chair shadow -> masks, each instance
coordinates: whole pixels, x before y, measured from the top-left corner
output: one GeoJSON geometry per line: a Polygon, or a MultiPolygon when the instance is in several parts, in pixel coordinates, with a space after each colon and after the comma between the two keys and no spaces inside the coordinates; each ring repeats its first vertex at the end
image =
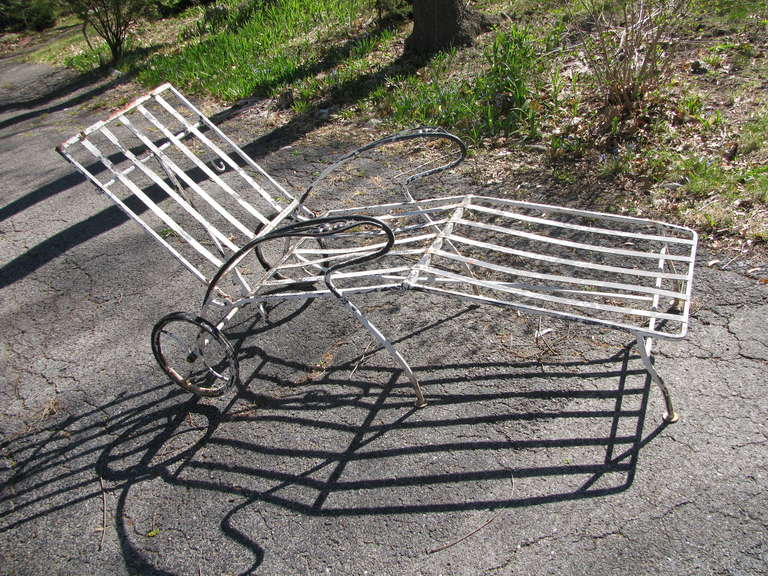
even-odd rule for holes
{"type": "Polygon", "coordinates": [[[0,451],[8,462],[0,502],[0,532],[6,532],[92,499],[100,502],[106,492],[118,494],[112,519],[126,565],[142,574],[171,574],[153,564],[129,520],[136,487],[146,482],[160,482],[172,491],[198,491],[239,501],[218,521],[221,534],[250,553],[254,561],[247,573],[261,565],[265,550],[252,536],[237,528],[232,518],[247,507],[266,504],[306,516],[330,518],[507,509],[606,496],[627,490],[634,481],[640,450],[666,427],[662,424],[643,437],[650,382],[644,370],[629,368],[640,363],[630,344],[617,354],[586,362],[461,363],[415,367],[431,404],[424,410],[413,409],[410,388],[401,382],[400,371],[357,357],[333,367],[319,380],[296,386],[269,376],[270,369],[311,370],[311,366],[271,355],[255,346],[240,349],[240,354],[257,362],[250,379],[271,386],[269,394],[243,386],[229,399],[202,402],[163,382],[138,393],[125,394],[53,425],[15,437],[0,444],[0,451]],[[468,438],[467,430],[480,431],[468,438]]]}
{"type": "Polygon", "coordinates": [[[0,130],[46,115],[61,111],[85,103],[115,87],[126,82],[124,77],[108,78],[106,71],[100,70],[70,79],[63,84],[53,88],[44,95],[30,100],[15,102],[0,106],[0,113],[22,111],[18,114],[0,121],[0,130]]]}

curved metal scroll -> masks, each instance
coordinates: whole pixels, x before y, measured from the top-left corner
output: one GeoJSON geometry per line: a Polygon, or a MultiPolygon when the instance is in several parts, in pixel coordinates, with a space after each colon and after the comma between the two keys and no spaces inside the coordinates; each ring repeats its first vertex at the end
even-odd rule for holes
{"type": "Polygon", "coordinates": [[[329,274],[341,267],[370,260],[382,256],[388,252],[394,243],[394,233],[386,224],[375,218],[362,215],[349,215],[343,216],[325,217],[296,222],[271,231],[248,242],[222,265],[209,283],[203,301],[203,309],[211,301],[216,287],[220,280],[242,262],[249,252],[255,248],[261,243],[276,239],[294,237],[313,237],[318,238],[327,237],[342,233],[359,226],[369,224],[381,229],[387,237],[386,244],[372,253],[337,264],[329,268],[326,274],[326,283],[333,294],[340,297],[338,292],[329,281],[329,274]]]}
{"type": "Polygon", "coordinates": [[[453,168],[465,159],[467,151],[466,145],[459,137],[438,127],[420,127],[402,131],[377,140],[355,149],[345,154],[323,170],[319,176],[311,183],[298,202],[303,205],[308,196],[315,188],[320,183],[331,173],[347,162],[356,158],[365,152],[393,143],[417,139],[446,139],[456,144],[459,148],[459,156],[441,165],[437,166],[409,175],[400,184],[404,186],[418,179],[453,168]]]}
{"type": "Polygon", "coordinates": [[[343,294],[333,283],[333,274],[341,269],[378,258],[386,254],[394,246],[395,238],[392,229],[382,221],[372,217],[360,215],[350,215],[346,216],[318,218],[288,225],[250,241],[223,265],[209,283],[203,303],[203,309],[211,301],[216,286],[221,279],[244,259],[248,253],[261,243],[271,240],[290,237],[313,237],[318,238],[327,237],[346,232],[360,226],[367,225],[380,229],[386,237],[386,242],[374,251],[333,265],[325,271],[324,279],[329,291],[359,320],[370,334],[385,348],[409,379],[416,395],[415,405],[420,408],[426,406],[426,401],[418,381],[410,367],[402,356],[376,326],[370,322],[363,312],[351,302],[343,294]]]}

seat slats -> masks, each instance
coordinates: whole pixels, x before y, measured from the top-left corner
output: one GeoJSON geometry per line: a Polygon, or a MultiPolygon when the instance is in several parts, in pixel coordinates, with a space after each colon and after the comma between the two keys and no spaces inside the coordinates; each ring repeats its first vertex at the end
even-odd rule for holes
{"type": "Polygon", "coordinates": [[[696,238],[695,233],[685,228],[644,219],[473,195],[358,208],[343,212],[365,213],[382,219],[393,227],[398,243],[404,243],[424,229],[430,230],[432,241],[423,247],[422,255],[414,254],[413,272],[405,283],[405,287],[459,296],[469,300],[509,306],[528,311],[610,326],[652,336],[682,337],[687,331],[696,238]],[[668,307],[669,301],[676,301],[677,307],[668,307]]]}

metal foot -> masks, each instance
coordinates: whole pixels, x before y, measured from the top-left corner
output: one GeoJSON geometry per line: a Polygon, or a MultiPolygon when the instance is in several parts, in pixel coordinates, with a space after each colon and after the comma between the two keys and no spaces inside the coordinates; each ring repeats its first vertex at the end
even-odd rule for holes
{"type": "Polygon", "coordinates": [[[416,400],[414,406],[419,409],[426,407],[428,403],[424,397],[420,386],[417,380],[413,377],[411,381],[416,396],[416,400]]]}
{"type": "MultiPolygon", "coordinates": [[[[410,367],[400,353],[382,336],[381,342],[385,347],[392,357],[406,374],[410,381],[414,391],[416,399],[414,404],[416,408],[423,408],[427,406],[427,402],[424,396],[420,385],[417,378],[413,373],[410,367]]],[[[373,328],[378,332],[378,329],[373,328]]]]}
{"type": "Polygon", "coordinates": [[[671,413],[665,412],[663,416],[664,423],[665,422],[670,423],[674,423],[678,421],[679,419],[679,415],[676,411],[671,413]]]}
{"type": "Polygon", "coordinates": [[[640,334],[636,334],[637,343],[643,363],[652,380],[659,388],[663,395],[665,403],[665,412],[663,416],[664,423],[676,423],[679,419],[679,415],[674,409],[670,391],[665,383],[656,370],[651,359],[653,340],[650,338],[646,338],[640,334]]]}

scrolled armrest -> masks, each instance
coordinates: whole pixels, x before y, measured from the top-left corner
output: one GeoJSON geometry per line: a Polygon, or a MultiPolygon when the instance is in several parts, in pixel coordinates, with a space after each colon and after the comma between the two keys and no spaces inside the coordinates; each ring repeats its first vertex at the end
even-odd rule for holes
{"type": "Polygon", "coordinates": [[[203,302],[203,309],[211,302],[217,286],[223,277],[229,273],[242,262],[249,252],[257,248],[261,243],[283,238],[325,238],[348,232],[362,226],[370,226],[380,229],[386,237],[386,242],[374,251],[365,253],[340,262],[329,267],[324,274],[324,280],[330,291],[337,297],[342,297],[333,284],[332,277],[333,273],[343,268],[378,258],[389,252],[395,241],[394,233],[390,227],[379,219],[363,215],[347,215],[317,218],[296,222],[279,228],[251,240],[227,260],[219,269],[209,282],[203,302]]]}
{"type": "Polygon", "coordinates": [[[424,162],[412,168],[402,170],[398,173],[392,175],[392,180],[401,186],[407,199],[411,199],[407,188],[408,184],[424,177],[451,169],[461,163],[466,156],[467,150],[466,146],[462,140],[456,136],[439,127],[420,127],[401,131],[377,140],[348,152],[340,157],[333,163],[324,169],[321,173],[308,187],[299,200],[302,205],[311,193],[332,174],[338,171],[346,164],[368,152],[379,150],[397,143],[413,141],[416,147],[422,142],[444,140],[449,147],[449,152],[434,158],[429,158],[424,162]]]}

